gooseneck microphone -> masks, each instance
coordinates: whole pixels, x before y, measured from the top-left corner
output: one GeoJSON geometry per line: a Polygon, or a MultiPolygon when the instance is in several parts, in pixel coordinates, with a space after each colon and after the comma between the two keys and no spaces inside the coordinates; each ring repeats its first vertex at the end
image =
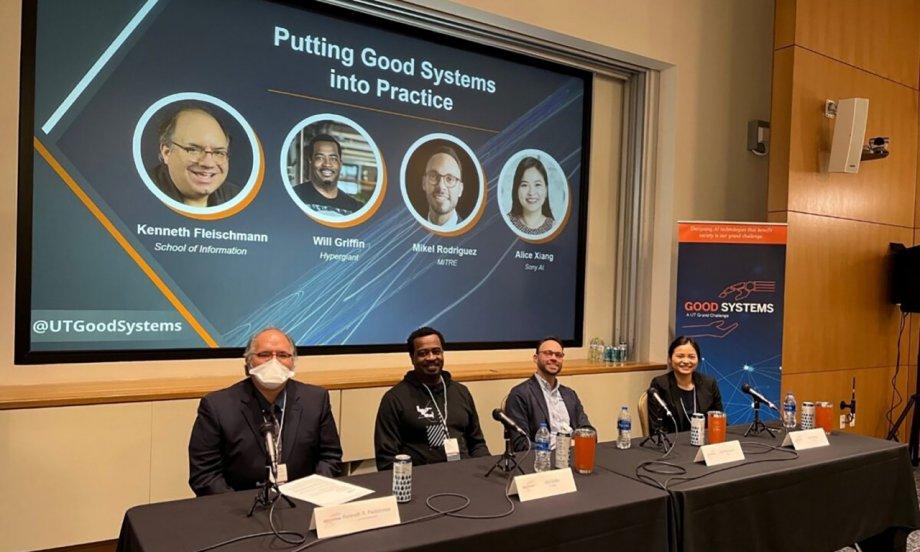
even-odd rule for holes
{"type": "Polygon", "coordinates": [[[274,424],[270,421],[266,421],[260,426],[260,431],[264,437],[266,448],[271,469],[272,476],[277,479],[277,452],[275,448],[275,440],[274,436],[275,428],[274,424]]]}
{"type": "Polygon", "coordinates": [[[502,423],[506,428],[514,430],[529,438],[526,432],[515,422],[500,408],[493,409],[492,415],[493,419],[502,423]]]}
{"type": "Polygon", "coordinates": [[[655,400],[665,412],[667,416],[673,419],[674,417],[668,407],[666,403],[660,396],[655,388],[653,387],[648,389],[648,393],[650,393],[655,400]]]}
{"type": "Polygon", "coordinates": [[[771,409],[775,411],[779,412],[777,407],[769,400],[766,397],[746,383],[742,385],[741,390],[752,397],[756,400],[767,405],[771,409]]]}

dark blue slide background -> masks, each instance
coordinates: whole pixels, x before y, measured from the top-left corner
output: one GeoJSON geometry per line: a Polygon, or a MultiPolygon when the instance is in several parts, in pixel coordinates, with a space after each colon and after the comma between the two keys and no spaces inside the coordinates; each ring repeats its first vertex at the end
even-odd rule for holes
{"type": "MultiPolygon", "coordinates": [[[[589,80],[573,73],[462,49],[318,13],[265,1],[160,1],[48,136],[40,131],[43,123],[76,82],[53,75],[62,54],[82,47],[55,42],[86,40],[85,69],[111,40],[94,29],[90,37],[66,28],[69,20],[44,3],[39,11],[36,75],[37,91],[35,126],[36,135],[222,347],[242,346],[252,331],[269,324],[289,331],[300,346],[400,344],[411,330],[425,323],[439,328],[452,342],[489,343],[534,340],[551,333],[570,340],[579,335],[579,231],[582,226],[584,111],[589,80]],[[242,211],[220,220],[195,220],[169,209],[146,188],[133,164],[132,137],[140,116],[157,100],[184,91],[216,96],[238,110],[254,130],[264,151],[264,179],[259,193],[242,211]],[[336,230],[314,222],[289,198],[281,173],[279,161],[285,137],[299,121],[324,112],[348,117],[366,130],[378,146],[386,167],[387,191],[379,210],[366,223],[336,230]],[[451,237],[435,235],[412,219],[400,193],[400,165],[409,146],[424,134],[447,133],[471,146],[486,176],[486,202],[481,218],[469,232],[451,237]],[[534,244],[519,240],[502,219],[497,200],[497,182],[503,166],[514,153],[529,148],[543,150],[559,163],[568,180],[570,216],[562,231],[548,243],[534,244]],[[496,91],[491,94],[364,67],[357,58],[353,67],[343,67],[337,60],[301,53],[273,43],[275,26],[283,26],[294,35],[324,36],[331,43],[352,47],[357,57],[365,46],[388,56],[423,62],[496,81],[496,91]],[[268,234],[268,243],[240,243],[137,235],[137,224],[268,234]],[[451,111],[396,102],[373,94],[376,78],[410,89],[428,88],[454,100],[451,111]],[[156,242],[246,247],[247,255],[211,255],[153,251],[156,242]],[[329,87],[330,69],[371,81],[372,91],[368,96],[329,87]],[[362,239],[368,247],[350,252],[314,246],[316,235],[362,239]],[[478,255],[459,257],[412,252],[413,243],[474,248],[478,255]],[[528,271],[515,253],[540,251],[554,256],[541,272],[528,271]],[[320,252],[359,254],[357,262],[322,261],[320,252]],[[338,102],[332,103],[279,94],[278,90],[338,102]],[[438,258],[457,258],[457,266],[438,265],[438,258]]],[[[34,180],[32,309],[95,309],[151,310],[171,308],[37,155],[34,180]],[[83,275],[69,280],[51,276],[54,260],[84,256],[83,275]],[[121,286],[111,285],[116,267],[121,286]]],[[[206,347],[194,332],[184,332],[172,341],[154,341],[156,349],[206,347]]],[[[80,343],[79,349],[150,348],[152,343],[121,340],[80,343]]],[[[112,38],[133,14],[121,4],[110,16],[112,38]]],[[[71,350],[75,344],[44,340],[34,350],[71,350]]],[[[247,176],[231,169],[230,179],[242,184],[247,176]]]]}

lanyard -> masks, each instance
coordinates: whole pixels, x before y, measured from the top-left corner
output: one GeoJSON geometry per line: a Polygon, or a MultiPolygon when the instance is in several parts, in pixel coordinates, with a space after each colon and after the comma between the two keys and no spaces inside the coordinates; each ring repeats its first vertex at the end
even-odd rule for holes
{"type": "Polygon", "coordinates": [[[449,432],[447,424],[447,415],[448,411],[447,406],[447,391],[443,376],[440,376],[440,380],[444,394],[444,408],[443,415],[436,402],[432,392],[426,384],[422,384],[428,392],[431,398],[434,407],[438,413],[445,431],[445,438],[449,438],[449,432]]]}
{"type": "MultiPolygon", "coordinates": [[[[682,397],[679,397],[679,401],[686,418],[688,419],[688,423],[692,421],[690,415],[688,414],[682,397]]],[[[695,414],[697,411],[697,402],[696,391],[694,387],[693,394],[693,413],[695,414]]]]}

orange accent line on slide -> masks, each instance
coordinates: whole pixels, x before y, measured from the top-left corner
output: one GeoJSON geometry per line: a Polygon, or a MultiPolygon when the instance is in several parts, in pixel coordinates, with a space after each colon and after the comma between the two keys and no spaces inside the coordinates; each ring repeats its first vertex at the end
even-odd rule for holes
{"type": "Polygon", "coordinates": [[[34,147],[38,152],[78,198],[112,236],[128,255],[150,279],[172,305],[177,310],[209,347],[216,348],[218,344],[208,333],[137,251],[119,231],[100,209],[95,205],[91,199],[80,187],[44,146],[37,137],[34,137],[34,147]]]}

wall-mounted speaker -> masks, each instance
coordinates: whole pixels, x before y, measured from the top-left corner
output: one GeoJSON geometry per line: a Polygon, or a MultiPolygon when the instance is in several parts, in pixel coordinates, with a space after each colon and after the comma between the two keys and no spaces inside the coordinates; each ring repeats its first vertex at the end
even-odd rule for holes
{"type": "Polygon", "coordinates": [[[890,298],[892,303],[899,304],[902,312],[920,313],[920,245],[908,248],[902,244],[892,243],[889,250],[890,284],[890,298]]]}
{"type": "Polygon", "coordinates": [[[864,98],[849,98],[836,101],[836,109],[835,122],[828,166],[828,172],[858,173],[865,135],[869,100],[864,98]]]}

